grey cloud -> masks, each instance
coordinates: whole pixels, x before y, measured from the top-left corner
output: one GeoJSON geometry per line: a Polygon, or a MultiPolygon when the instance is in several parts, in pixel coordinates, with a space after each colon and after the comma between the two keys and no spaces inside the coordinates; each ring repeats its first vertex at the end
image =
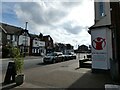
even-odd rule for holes
{"type": "MultiPolygon", "coordinates": [[[[29,18],[33,20],[31,21],[33,21],[38,24],[38,23],[41,24],[46,24],[47,23],[45,18],[44,17],[44,12],[42,6],[41,6],[38,4],[34,2],[29,2],[25,3],[27,2],[21,2],[23,3],[19,3],[15,6],[18,6],[22,12],[28,14],[26,15],[32,16],[29,18]]],[[[22,19],[25,19],[27,17],[22,17],[22,19]]]]}
{"type": "Polygon", "coordinates": [[[68,8],[73,7],[74,7],[81,4],[82,3],[82,0],[81,1],[81,2],[62,2],[62,5],[65,7],[70,7],[68,8]]]}
{"type": "Polygon", "coordinates": [[[74,25],[73,27],[72,22],[66,22],[68,23],[64,23],[63,25],[60,25],[68,32],[72,34],[79,34],[82,30],[84,27],[76,25],[74,25]]]}
{"type": "Polygon", "coordinates": [[[64,0],[62,3],[63,6],[69,8],[75,7],[83,3],[84,0],[64,0]]]}
{"type": "Polygon", "coordinates": [[[84,30],[88,31],[89,26],[86,26],[82,29],[86,29],[84,30]]]}
{"type": "MultiPolygon", "coordinates": [[[[19,7],[20,7],[21,11],[24,13],[28,14],[34,23],[42,25],[51,25],[53,23],[57,22],[67,15],[68,13],[65,9],[55,8],[51,7],[50,5],[46,6],[47,8],[46,10],[45,7],[40,4],[39,4],[35,2],[26,2],[28,3],[23,2],[19,4],[16,5],[19,7]]],[[[23,19],[25,18],[24,16],[23,19]]],[[[48,2],[47,4],[49,4],[48,2]]]]}
{"type": "Polygon", "coordinates": [[[67,12],[62,10],[55,9],[51,9],[53,10],[48,11],[47,16],[46,18],[50,21],[48,22],[55,22],[60,20],[65,16],[67,15],[67,12]]]}
{"type": "MultiPolygon", "coordinates": [[[[58,24],[58,26],[54,26],[53,24],[64,18],[68,13],[68,9],[71,10],[72,7],[81,3],[82,2],[61,2],[62,6],[61,7],[60,4],[54,3],[51,3],[43,2],[43,4],[39,4],[36,2],[21,2],[23,3],[19,3],[15,6],[18,6],[21,11],[27,15],[29,15],[31,20],[36,24],[40,26],[47,26],[49,29],[50,27],[54,29],[58,28],[62,28],[66,30],[68,32],[72,34],[77,34],[81,32],[81,31],[84,27],[78,25],[74,25],[73,27],[73,22],[69,21],[65,21],[67,22],[59,26],[58,24]],[[58,7],[57,5],[58,5],[60,5],[58,7]],[[71,8],[68,8],[69,6],[71,8]],[[55,4],[56,4],[57,4],[56,6],[55,4]]],[[[22,17],[22,19],[24,19],[27,17],[22,17]]]]}

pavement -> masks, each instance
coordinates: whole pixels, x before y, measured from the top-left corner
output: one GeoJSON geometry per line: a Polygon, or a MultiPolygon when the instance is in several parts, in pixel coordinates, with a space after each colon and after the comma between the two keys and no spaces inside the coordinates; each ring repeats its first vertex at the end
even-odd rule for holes
{"type": "MultiPolygon", "coordinates": [[[[65,89],[84,88],[90,88],[95,89],[99,88],[104,90],[106,84],[106,87],[116,84],[111,80],[110,74],[108,72],[106,73],[93,73],[91,72],[91,68],[79,68],[78,63],[79,62],[76,62],[69,65],[64,65],[57,63],[58,64],[53,64],[54,67],[56,65],[61,67],[57,68],[51,68],[51,65],[49,65],[45,67],[38,67],[27,70],[23,73],[25,73],[25,80],[23,84],[19,86],[16,86],[14,82],[13,85],[7,86],[3,86],[3,89],[13,89],[13,90],[17,88],[26,89],[34,89],[47,88],[45,89],[55,88],[64,90],[65,89]]],[[[120,90],[120,87],[117,89],[115,90],[120,90]]],[[[74,61],[69,61],[72,62],[74,61]]]]}

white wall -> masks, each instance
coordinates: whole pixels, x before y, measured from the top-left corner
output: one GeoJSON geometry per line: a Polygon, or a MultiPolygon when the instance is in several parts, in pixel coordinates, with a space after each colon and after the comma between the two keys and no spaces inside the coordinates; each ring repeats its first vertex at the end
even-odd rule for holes
{"type": "Polygon", "coordinates": [[[19,43],[17,44],[22,45],[22,43],[25,47],[26,44],[26,46],[30,46],[30,37],[22,35],[20,35],[19,38],[19,43]]]}
{"type": "Polygon", "coordinates": [[[33,47],[38,47],[42,46],[45,47],[45,42],[44,41],[34,40],[33,41],[33,47]]]}
{"type": "MultiPolygon", "coordinates": [[[[110,69],[110,61],[109,63],[110,59],[111,57],[112,59],[112,43],[111,34],[111,30],[110,30],[107,28],[99,28],[91,30],[91,41],[92,45],[91,43],[92,49],[92,68],[97,69],[107,69],[105,70],[110,69]],[[99,46],[100,46],[100,45],[96,46],[98,45],[94,42],[98,40],[96,38],[100,37],[106,40],[103,41],[105,42],[102,42],[102,47],[101,45],[102,48],[101,50],[99,46]],[[100,49],[95,48],[97,47],[100,49]]],[[[102,39],[100,40],[102,41],[102,39]]]]}
{"type": "Polygon", "coordinates": [[[33,40],[33,47],[39,47],[39,42],[41,41],[37,40],[33,40]]]}
{"type": "Polygon", "coordinates": [[[99,2],[95,2],[95,20],[97,20],[97,22],[95,24],[96,26],[109,25],[111,24],[111,13],[110,15],[111,11],[110,6],[110,2],[104,2],[104,6],[105,4],[104,9],[105,13],[104,16],[101,17],[99,14],[99,2]]]}
{"type": "Polygon", "coordinates": [[[45,42],[44,41],[40,41],[39,44],[41,46],[45,47],[45,42]]]}

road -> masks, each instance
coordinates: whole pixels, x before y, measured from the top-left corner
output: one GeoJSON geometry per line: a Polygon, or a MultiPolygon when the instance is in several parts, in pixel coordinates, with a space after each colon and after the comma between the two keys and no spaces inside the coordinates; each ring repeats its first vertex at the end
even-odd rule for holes
{"type": "MultiPolygon", "coordinates": [[[[43,58],[41,57],[35,57],[33,58],[24,58],[24,68],[25,70],[28,69],[40,66],[41,66],[45,65],[43,63],[43,58]]],[[[6,71],[9,61],[12,61],[12,59],[6,59],[8,60],[4,60],[0,61],[0,71],[1,69],[3,73],[6,71]]],[[[84,56],[87,54],[77,54],[77,59],[81,59],[85,57],[84,56]]]]}
{"type": "MultiPolygon", "coordinates": [[[[75,60],[72,60],[61,62],[56,63],[52,64],[44,64],[43,62],[43,58],[42,57],[38,58],[34,59],[35,58],[24,59],[24,72],[27,73],[25,72],[33,69],[39,68],[40,72],[45,72],[43,74],[50,72],[52,71],[50,70],[55,70],[56,68],[63,67],[67,67],[73,63],[74,63],[75,60]],[[71,61],[73,62],[70,62],[71,61]]],[[[13,60],[9,59],[7,60],[2,60],[2,72],[3,76],[4,76],[7,70],[8,63],[13,60]]]]}
{"type": "Polygon", "coordinates": [[[25,81],[24,84],[17,88],[56,88],[60,89],[65,88],[87,88],[85,87],[90,88],[104,88],[104,86],[106,83],[110,83],[111,82],[110,78],[108,74],[95,74],[91,73],[91,68],[77,68],[79,67],[78,58],[77,60],[73,59],[73,60],[66,61],[52,64],[48,64],[44,65],[38,64],[38,67],[33,68],[24,70],[25,77],[25,81]]]}
{"type": "MultiPolygon", "coordinates": [[[[24,83],[20,86],[16,87],[11,87],[11,89],[14,88],[62,88],[87,88],[104,88],[104,85],[107,83],[111,83],[111,80],[109,75],[107,74],[95,74],[91,73],[91,68],[78,68],[79,66],[79,58],[67,61],[51,64],[43,64],[42,58],[38,58],[40,59],[27,59],[26,58],[24,67],[25,67],[24,73],[25,75],[25,79],[24,83]]],[[[4,79],[4,74],[1,80],[2,82],[4,79]]],[[[7,61],[4,61],[4,65],[6,63],[7,61]]],[[[9,86],[8,88],[10,88],[9,86]]]]}
{"type": "MultiPolygon", "coordinates": [[[[25,83],[26,88],[28,86],[26,85],[30,86],[28,85],[35,87],[36,89],[36,87],[40,88],[38,87],[52,88],[56,88],[69,87],[71,84],[72,83],[78,79],[79,77],[79,73],[76,74],[78,75],[74,74],[75,69],[78,68],[78,60],[72,59],[74,60],[72,60],[61,62],[56,63],[52,64],[48,64],[42,66],[42,68],[40,64],[39,66],[41,67],[38,67],[30,69],[25,70],[25,76],[26,74],[25,81],[27,84],[27,85],[25,83]]],[[[76,72],[78,72],[77,69],[76,72]]]]}
{"type": "MultiPolygon", "coordinates": [[[[41,64],[42,67],[43,59],[42,58],[38,58],[36,59],[24,59],[24,69],[28,69],[36,67],[41,64]]],[[[7,60],[2,60],[2,68],[1,68],[3,73],[6,72],[7,67],[9,62],[13,60],[9,59],[7,60]]]]}

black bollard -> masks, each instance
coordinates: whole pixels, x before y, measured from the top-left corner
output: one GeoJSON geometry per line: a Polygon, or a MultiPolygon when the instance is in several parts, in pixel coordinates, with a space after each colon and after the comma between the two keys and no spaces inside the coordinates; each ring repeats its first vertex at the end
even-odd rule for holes
{"type": "Polygon", "coordinates": [[[4,81],[4,83],[8,84],[11,83],[15,82],[15,77],[16,73],[15,64],[14,62],[9,62],[8,65],[6,75],[4,81]],[[12,80],[11,81],[11,79],[12,79],[12,80]]]}

